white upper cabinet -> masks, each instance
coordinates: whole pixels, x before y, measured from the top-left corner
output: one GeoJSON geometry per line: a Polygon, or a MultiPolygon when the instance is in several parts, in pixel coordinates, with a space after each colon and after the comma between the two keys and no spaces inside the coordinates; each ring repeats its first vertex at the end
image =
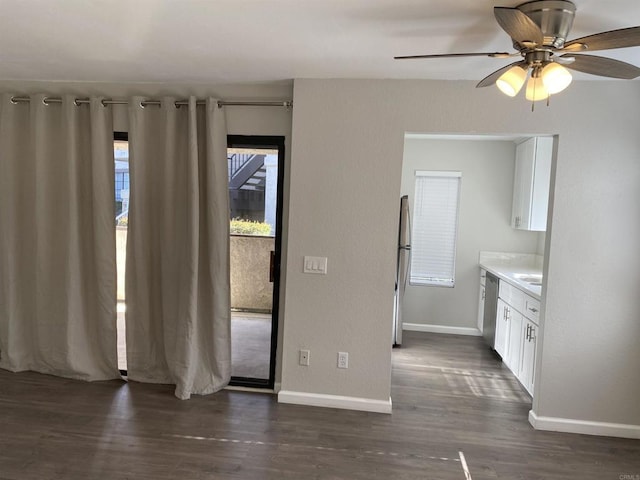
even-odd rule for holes
{"type": "Polygon", "coordinates": [[[512,227],[523,230],[542,231],[546,230],[550,177],[553,146],[553,137],[533,137],[517,145],[516,150],[513,203],[511,223],[512,227]]]}

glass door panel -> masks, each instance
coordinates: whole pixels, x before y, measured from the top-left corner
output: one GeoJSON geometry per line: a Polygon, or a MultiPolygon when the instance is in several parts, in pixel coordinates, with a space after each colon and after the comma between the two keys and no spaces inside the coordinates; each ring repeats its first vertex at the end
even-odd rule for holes
{"type": "Polygon", "coordinates": [[[277,284],[279,259],[280,197],[279,192],[280,166],[283,156],[283,146],[275,142],[270,143],[263,137],[247,137],[229,136],[227,155],[228,160],[230,214],[230,224],[232,336],[232,385],[273,387],[275,346],[277,325],[274,304],[278,289],[277,284]]]}

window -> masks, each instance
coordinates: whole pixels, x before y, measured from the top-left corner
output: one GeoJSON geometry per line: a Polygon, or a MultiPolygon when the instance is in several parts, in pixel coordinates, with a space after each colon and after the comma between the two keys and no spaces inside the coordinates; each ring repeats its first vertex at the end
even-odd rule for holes
{"type": "Polygon", "coordinates": [[[416,171],[413,216],[413,227],[411,245],[410,284],[453,287],[455,283],[455,261],[461,172],[431,171],[416,171]]]}

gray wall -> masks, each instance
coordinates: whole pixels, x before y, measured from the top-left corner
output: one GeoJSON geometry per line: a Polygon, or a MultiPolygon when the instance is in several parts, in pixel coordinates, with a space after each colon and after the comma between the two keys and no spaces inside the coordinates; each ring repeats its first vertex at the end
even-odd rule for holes
{"type": "Polygon", "coordinates": [[[547,231],[544,295],[539,339],[543,344],[535,382],[534,412],[540,416],[640,425],[640,379],[640,349],[636,348],[640,332],[640,257],[636,251],[640,241],[640,108],[640,83],[609,81],[574,82],[568,90],[552,98],[550,107],[538,102],[534,113],[524,98],[508,98],[494,88],[474,89],[474,82],[458,81],[338,80],[295,80],[293,136],[282,388],[291,391],[339,394],[387,401],[390,393],[391,330],[398,201],[400,190],[404,132],[451,134],[558,134],[557,176],[551,201],[552,229],[547,231]],[[330,259],[328,276],[302,275],[302,255],[326,255],[330,259]],[[311,349],[312,367],[297,366],[297,350],[303,346],[311,349]],[[336,351],[350,351],[350,369],[336,370],[336,351]]]}
{"type": "MultiPolygon", "coordinates": [[[[335,394],[387,401],[390,394],[391,326],[398,200],[400,193],[404,132],[451,134],[559,134],[557,176],[551,200],[552,229],[546,233],[545,301],[542,307],[542,354],[538,360],[533,411],[542,416],[640,425],[640,379],[640,349],[636,348],[640,332],[640,256],[636,253],[640,240],[640,108],[640,83],[616,81],[575,82],[564,93],[553,97],[549,108],[539,103],[533,113],[524,98],[507,98],[493,88],[475,89],[473,82],[372,80],[295,80],[293,126],[290,113],[281,108],[227,109],[229,132],[241,134],[285,135],[287,149],[285,184],[290,184],[290,198],[285,198],[285,223],[286,275],[281,303],[284,316],[282,346],[282,387],[290,391],[335,394]],[[302,275],[302,255],[328,255],[328,276],[302,275]],[[304,345],[312,350],[311,367],[298,367],[297,351],[304,345]],[[350,351],[349,370],[336,370],[336,351],[350,351]]],[[[209,95],[240,99],[286,97],[291,94],[289,83],[267,88],[262,86],[122,85],[0,82],[2,90],[23,93],[38,91],[121,96],[131,94],[157,95],[163,93],[209,95]]]]}
{"type": "Polygon", "coordinates": [[[526,253],[536,253],[538,233],[512,229],[510,224],[516,144],[510,140],[462,139],[452,136],[448,139],[436,139],[410,135],[405,139],[402,170],[401,195],[409,195],[411,210],[413,206],[416,170],[450,170],[462,172],[456,259],[456,282],[454,288],[408,285],[404,300],[403,323],[476,328],[479,282],[478,255],[481,250],[526,253]]]}

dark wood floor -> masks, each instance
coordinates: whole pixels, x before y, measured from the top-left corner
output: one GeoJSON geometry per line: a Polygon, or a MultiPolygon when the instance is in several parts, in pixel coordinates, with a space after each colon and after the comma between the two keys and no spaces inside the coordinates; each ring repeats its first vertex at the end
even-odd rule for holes
{"type": "Polygon", "coordinates": [[[533,431],[527,421],[530,399],[507,369],[502,366],[477,338],[407,332],[404,347],[394,350],[393,392],[394,414],[388,415],[278,404],[272,395],[229,391],[185,401],[176,400],[170,386],[115,382],[89,384],[31,373],[14,374],[0,370],[0,479],[236,479],[411,479],[464,480],[461,451],[473,479],[635,479],[640,475],[640,441],[533,431]]]}

